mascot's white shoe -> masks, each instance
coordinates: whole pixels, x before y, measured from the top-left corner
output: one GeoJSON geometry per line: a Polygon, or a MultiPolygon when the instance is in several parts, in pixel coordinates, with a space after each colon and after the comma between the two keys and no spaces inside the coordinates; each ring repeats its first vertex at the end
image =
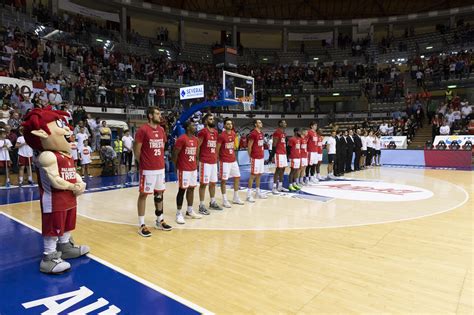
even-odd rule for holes
{"type": "Polygon", "coordinates": [[[78,246],[74,245],[74,243],[72,237],[71,237],[68,243],[57,243],[57,248],[56,246],[57,251],[62,252],[61,258],[66,259],[77,258],[88,253],[91,249],[86,245],[82,245],[78,246]]]}
{"type": "Polygon", "coordinates": [[[57,251],[47,255],[43,255],[43,257],[40,263],[40,271],[44,273],[51,274],[61,274],[66,272],[70,270],[71,266],[68,262],[62,260],[61,256],[61,252],[57,251]]]}

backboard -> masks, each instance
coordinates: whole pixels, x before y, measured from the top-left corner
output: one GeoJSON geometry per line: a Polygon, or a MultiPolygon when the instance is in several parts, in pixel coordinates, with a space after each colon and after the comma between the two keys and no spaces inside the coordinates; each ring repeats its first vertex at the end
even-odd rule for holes
{"type": "Polygon", "coordinates": [[[244,110],[250,110],[255,104],[255,97],[254,77],[246,76],[239,74],[227,71],[223,71],[223,81],[222,95],[224,100],[230,100],[234,101],[236,100],[242,104],[244,110]]]}

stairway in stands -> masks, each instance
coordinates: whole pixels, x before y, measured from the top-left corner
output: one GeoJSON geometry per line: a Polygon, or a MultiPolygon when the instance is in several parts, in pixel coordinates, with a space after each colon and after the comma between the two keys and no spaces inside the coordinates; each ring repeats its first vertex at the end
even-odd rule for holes
{"type": "Polygon", "coordinates": [[[423,128],[419,129],[416,133],[415,136],[412,141],[408,146],[408,149],[418,149],[423,148],[427,140],[432,140],[432,127],[433,126],[429,125],[425,120],[423,128]]]}

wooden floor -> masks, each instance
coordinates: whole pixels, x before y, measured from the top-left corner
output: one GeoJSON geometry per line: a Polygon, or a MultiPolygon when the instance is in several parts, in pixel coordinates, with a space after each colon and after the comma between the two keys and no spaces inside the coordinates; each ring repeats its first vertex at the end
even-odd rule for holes
{"type": "MultiPolygon", "coordinates": [[[[170,232],[153,231],[153,237],[145,239],[136,234],[135,220],[136,188],[110,191],[83,195],[80,202],[82,216],[78,217],[78,227],[74,234],[77,243],[89,244],[93,254],[216,313],[308,313],[374,313],[473,314],[473,180],[474,172],[464,171],[399,169],[393,170],[383,168],[356,173],[355,178],[407,184],[431,190],[434,195],[424,200],[404,202],[359,201],[340,199],[325,201],[305,200],[273,196],[254,205],[225,211],[185,225],[170,232]],[[316,209],[319,214],[312,214],[310,209],[316,209]]],[[[36,227],[40,226],[39,206],[37,202],[0,206],[0,210],[36,227]]],[[[170,224],[173,217],[175,186],[171,183],[166,194],[165,207],[170,224]]],[[[148,210],[147,222],[152,223],[153,213],[148,210]]]]}

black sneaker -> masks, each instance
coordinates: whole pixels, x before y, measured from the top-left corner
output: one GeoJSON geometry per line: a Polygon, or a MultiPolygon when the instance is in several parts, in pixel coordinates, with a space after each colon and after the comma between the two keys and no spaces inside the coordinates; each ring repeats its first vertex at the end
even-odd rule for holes
{"type": "Polygon", "coordinates": [[[161,222],[155,221],[155,228],[158,229],[165,231],[171,231],[173,229],[172,226],[168,225],[163,219],[161,222]]]}
{"type": "Polygon", "coordinates": [[[152,235],[148,228],[144,225],[145,224],[141,225],[138,231],[138,234],[144,237],[150,237],[152,235]]]}

